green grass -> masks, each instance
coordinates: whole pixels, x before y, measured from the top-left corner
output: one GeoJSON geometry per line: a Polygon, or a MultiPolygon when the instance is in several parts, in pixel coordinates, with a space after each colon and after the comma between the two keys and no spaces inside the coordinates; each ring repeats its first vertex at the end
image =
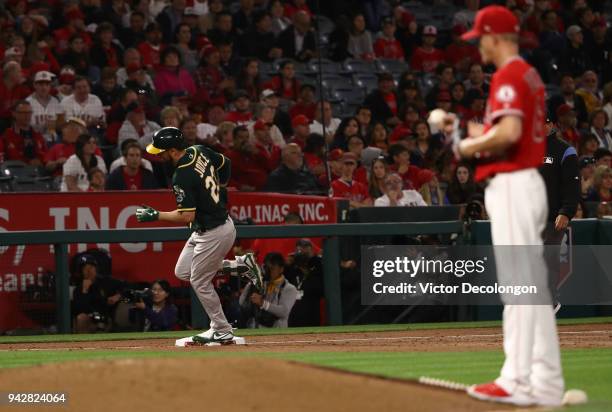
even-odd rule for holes
{"type": "MultiPolygon", "coordinates": [[[[435,323],[400,324],[356,325],[294,328],[286,329],[248,329],[240,330],[240,336],[257,336],[287,334],[340,333],[356,333],[417,330],[479,328],[497,327],[501,326],[501,321],[480,321],[478,322],[457,322],[435,323]]],[[[169,332],[127,333],[115,333],[74,335],[70,334],[60,335],[6,336],[0,336],[0,344],[21,343],[66,342],[76,342],[122,340],[160,339],[176,339],[190,335],[188,331],[174,331],[169,332]]],[[[558,320],[558,325],[589,324],[612,323],[612,317],[595,317],[591,318],[562,319],[558,320]]]]}
{"type": "MultiPolygon", "coordinates": [[[[129,350],[53,351],[0,351],[0,366],[11,368],[54,362],[100,359],[158,357],[169,358],[231,356],[264,356],[301,362],[355,372],[402,379],[415,379],[421,376],[426,376],[450,380],[468,384],[489,381],[496,377],[503,360],[503,354],[499,351],[457,352],[355,352],[351,353],[335,352],[259,353],[198,352],[138,351],[129,350]]],[[[588,412],[612,410],[612,394],[610,390],[612,379],[612,349],[568,349],[562,351],[563,365],[567,388],[580,388],[588,393],[590,401],[587,405],[568,409],[574,412],[588,412]]]]}

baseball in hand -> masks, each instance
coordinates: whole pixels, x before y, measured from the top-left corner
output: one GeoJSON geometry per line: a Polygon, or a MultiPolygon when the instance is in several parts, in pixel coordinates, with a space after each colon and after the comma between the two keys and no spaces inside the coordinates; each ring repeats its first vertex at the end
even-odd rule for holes
{"type": "Polygon", "coordinates": [[[434,128],[436,131],[441,129],[444,121],[447,116],[447,112],[441,109],[435,109],[430,112],[427,122],[432,130],[432,133],[436,133],[433,130],[434,128]]]}

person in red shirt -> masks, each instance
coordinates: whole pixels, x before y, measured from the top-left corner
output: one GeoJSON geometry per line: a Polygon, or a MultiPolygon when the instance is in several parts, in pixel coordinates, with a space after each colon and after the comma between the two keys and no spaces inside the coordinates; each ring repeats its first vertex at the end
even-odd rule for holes
{"type": "Polygon", "coordinates": [[[229,185],[235,187],[240,190],[246,191],[261,190],[265,186],[268,175],[271,171],[268,161],[265,156],[262,156],[257,148],[250,142],[248,129],[244,126],[238,126],[233,131],[233,147],[226,152],[227,157],[231,160],[231,177],[229,185]]]}
{"type": "Polygon", "coordinates": [[[348,199],[351,208],[355,208],[372,205],[372,201],[369,197],[368,189],[366,185],[353,179],[353,175],[357,165],[357,156],[351,152],[345,152],[342,156],[341,161],[342,165],[341,169],[342,171],[340,178],[336,179],[331,182],[332,193],[334,197],[339,197],[348,199]]]}
{"type": "Polygon", "coordinates": [[[122,154],[126,161],[126,165],[115,169],[108,177],[106,184],[106,190],[149,190],[157,188],[156,180],[152,172],[143,167],[141,163],[142,157],[142,150],[140,146],[137,142],[130,142],[125,145],[122,154]]]}
{"type": "Polygon", "coordinates": [[[158,23],[152,22],[147,26],[145,34],[145,41],[138,44],[137,48],[142,58],[142,64],[149,70],[156,70],[160,65],[160,54],[162,50],[162,32],[158,23]]]}
{"type": "Polygon", "coordinates": [[[122,55],[122,49],[113,42],[113,32],[114,30],[112,24],[106,22],[99,24],[96,30],[96,43],[91,47],[90,52],[91,59],[93,64],[101,69],[107,67],[118,68],[123,60],[122,55]]]}
{"type": "Polygon", "coordinates": [[[314,133],[308,135],[305,146],[303,150],[303,156],[305,164],[311,172],[317,179],[322,187],[327,187],[328,185],[325,162],[325,140],[322,135],[314,133]]]}
{"type": "Polygon", "coordinates": [[[476,47],[462,40],[461,37],[467,30],[463,25],[458,24],[453,27],[451,32],[452,34],[452,43],[448,45],[444,51],[445,59],[447,63],[453,66],[458,73],[467,74],[472,63],[480,63],[480,55],[476,47]]]}
{"type": "Polygon", "coordinates": [[[365,141],[362,137],[357,135],[353,135],[348,138],[347,142],[347,146],[348,152],[352,153],[356,156],[357,162],[358,162],[353,174],[353,179],[367,186],[368,182],[368,177],[366,168],[362,164],[361,166],[363,149],[365,148],[365,141]]]}
{"type": "MultiPolygon", "coordinates": [[[[62,141],[50,147],[46,154],[44,159],[46,170],[54,176],[62,176],[62,166],[71,155],[75,154],[75,146],[78,136],[79,136],[87,131],[86,124],[81,118],[71,117],[62,125],[60,131],[61,131],[62,141]]],[[[101,152],[96,154],[101,155],[101,152]]]]}
{"type": "Polygon", "coordinates": [[[5,155],[3,160],[18,160],[36,166],[43,166],[46,152],[46,146],[44,138],[41,134],[33,130],[31,126],[32,108],[29,102],[25,100],[21,100],[14,104],[13,115],[13,127],[7,129],[2,137],[5,155]]]}
{"type": "Polygon", "coordinates": [[[272,78],[265,86],[265,88],[269,88],[275,91],[280,98],[294,101],[298,100],[300,88],[300,82],[295,77],[295,68],[294,64],[291,60],[287,60],[280,64],[280,74],[272,78]]]}
{"type": "Polygon", "coordinates": [[[415,50],[410,61],[411,69],[418,72],[430,73],[435,71],[439,64],[444,62],[444,55],[442,51],[434,47],[437,37],[437,30],[435,26],[428,25],[423,28],[422,45],[415,50]]]}
{"type": "Polygon", "coordinates": [[[270,132],[270,124],[266,123],[262,120],[257,120],[253,127],[253,131],[254,137],[253,141],[257,150],[258,150],[260,156],[263,156],[267,162],[270,170],[274,170],[279,166],[281,157],[281,148],[273,142],[270,132]]]}
{"type": "Polygon", "coordinates": [[[389,170],[397,173],[403,179],[403,188],[408,189],[420,190],[419,176],[420,168],[415,166],[410,163],[410,152],[408,148],[402,144],[398,143],[390,145],[389,149],[389,158],[393,163],[389,166],[389,170]]]}
{"type": "Polygon", "coordinates": [[[304,115],[297,115],[292,120],[292,126],[294,133],[293,137],[290,139],[289,143],[295,143],[299,145],[303,151],[306,144],[306,141],[310,133],[309,125],[311,121],[304,115]]]}
{"type": "Polygon", "coordinates": [[[363,104],[371,110],[372,121],[380,122],[390,127],[394,127],[402,121],[398,117],[398,97],[396,93],[394,79],[392,73],[380,73],[378,76],[378,89],[371,92],[366,98],[363,104]]]}
{"type": "Polygon", "coordinates": [[[243,90],[237,90],[233,97],[233,102],[234,110],[227,112],[225,120],[241,125],[245,124],[251,121],[253,117],[251,110],[251,104],[249,96],[247,92],[243,90]]]}
{"type": "Polygon", "coordinates": [[[315,96],[315,87],[310,84],[303,84],[300,88],[299,97],[297,103],[289,109],[289,115],[293,118],[299,115],[305,115],[311,123],[315,118],[315,114],[317,107],[315,96]]]}
{"type": "Polygon", "coordinates": [[[549,407],[561,407],[564,391],[564,384],[552,297],[548,288],[548,274],[542,251],[542,234],[545,228],[548,211],[546,187],[538,168],[542,163],[546,148],[546,95],[544,85],[537,71],[519,56],[519,22],[515,15],[504,6],[488,6],[477,12],[473,29],[462,37],[466,40],[480,38],[479,50],[484,64],[494,64],[497,70],[492,77],[484,124],[468,123],[468,137],[455,144],[453,150],[458,157],[479,159],[475,175],[478,181],[489,180],[485,193],[485,204],[490,220],[493,245],[515,245],[528,247],[507,249],[508,254],[496,248],[497,284],[502,285],[538,285],[538,301],[517,301],[507,294],[502,294],[501,298],[504,304],[503,326],[505,361],[499,377],[493,382],[471,386],[467,391],[469,395],[479,399],[525,406],[534,405],[549,407]]]}
{"type": "Polygon", "coordinates": [[[557,128],[563,139],[575,147],[577,147],[582,136],[576,127],[577,123],[577,115],[575,110],[567,104],[562,104],[556,109],[557,123],[557,128]]]}
{"type": "Polygon", "coordinates": [[[19,63],[12,61],[4,65],[2,73],[2,79],[0,82],[0,133],[9,126],[11,121],[11,111],[16,102],[25,99],[31,94],[31,90],[26,86],[24,84],[25,79],[23,76],[21,67],[19,63]]]}
{"type": "Polygon", "coordinates": [[[400,60],[404,60],[404,52],[401,43],[396,39],[395,35],[396,27],[394,19],[390,17],[383,19],[382,28],[382,32],[379,38],[374,42],[374,51],[377,58],[400,60]]]}
{"type": "Polygon", "coordinates": [[[300,11],[306,12],[312,18],[312,13],[307,4],[306,0],[291,0],[286,2],[284,8],[284,16],[290,20],[296,12],[300,11]]]}
{"type": "Polygon", "coordinates": [[[84,21],[85,17],[81,10],[77,6],[73,6],[65,15],[65,17],[67,24],[63,27],[53,32],[56,46],[55,50],[60,55],[62,55],[68,51],[69,41],[73,36],[78,34],[83,40],[88,48],[92,45],[92,40],[89,34],[85,29],[85,25],[84,21]]]}

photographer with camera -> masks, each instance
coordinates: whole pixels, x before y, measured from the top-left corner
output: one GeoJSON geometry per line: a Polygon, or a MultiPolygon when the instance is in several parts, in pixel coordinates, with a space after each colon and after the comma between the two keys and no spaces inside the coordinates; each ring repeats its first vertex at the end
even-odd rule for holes
{"type": "Polygon", "coordinates": [[[316,255],[312,243],[309,239],[300,239],[296,242],[295,251],[289,255],[287,267],[285,271],[285,277],[298,289],[297,300],[291,312],[289,323],[290,326],[317,326],[321,324],[320,313],[320,306],[323,295],[323,269],[321,257],[316,255]]]}
{"type": "Polygon", "coordinates": [[[250,283],[245,287],[240,297],[239,302],[246,320],[247,327],[257,328],[276,327],[274,328],[288,327],[288,322],[289,316],[298,296],[298,292],[295,286],[285,279],[284,275],[285,265],[285,261],[282,255],[276,252],[272,252],[267,254],[264,260],[265,282],[264,280],[263,291],[258,290],[250,283]]]}
{"type": "Polygon", "coordinates": [[[144,324],[143,332],[154,331],[164,331],[173,330],[177,322],[178,309],[171,301],[171,288],[169,283],[165,280],[159,279],[154,282],[150,289],[146,289],[142,291],[135,291],[133,294],[135,300],[133,309],[131,311],[131,315],[141,318],[140,324],[144,324]]]}
{"type": "Polygon", "coordinates": [[[78,282],[73,294],[72,307],[72,311],[75,317],[74,328],[74,333],[91,333],[99,331],[108,331],[111,326],[111,321],[113,309],[119,301],[121,296],[118,292],[118,288],[116,282],[112,279],[99,277],[97,271],[98,263],[94,256],[85,254],[79,257],[78,265],[78,282]]]}

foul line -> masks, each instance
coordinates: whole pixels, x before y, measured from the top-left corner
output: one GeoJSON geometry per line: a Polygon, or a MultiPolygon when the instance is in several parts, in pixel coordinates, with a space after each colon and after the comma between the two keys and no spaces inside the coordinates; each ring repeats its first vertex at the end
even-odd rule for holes
{"type": "MultiPolygon", "coordinates": [[[[463,340],[481,338],[494,338],[503,337],[503,333],[495,334],[446,335],[430,336],[408,336],[386,337],[349,338],[329,339],[292,340],[278,341],[273,341],[247,342],[245,346],[253,346],[307,344],[341,343],[362,342],[415,340],[448,339],[452,339],[463,340]]],[[[51,351],[74,350],[121,350],[154,349],[156,346],[144,346],[123,346],[101,347],[62,347],[40,348],[28,348],[0,349],[0,352],[29,351],[51,351]]],[[[558,335],[581,335],[583,336],[612,334],[612,330],[598,330],[594,331],[564,331],[558,332],[558,335]]]]}

